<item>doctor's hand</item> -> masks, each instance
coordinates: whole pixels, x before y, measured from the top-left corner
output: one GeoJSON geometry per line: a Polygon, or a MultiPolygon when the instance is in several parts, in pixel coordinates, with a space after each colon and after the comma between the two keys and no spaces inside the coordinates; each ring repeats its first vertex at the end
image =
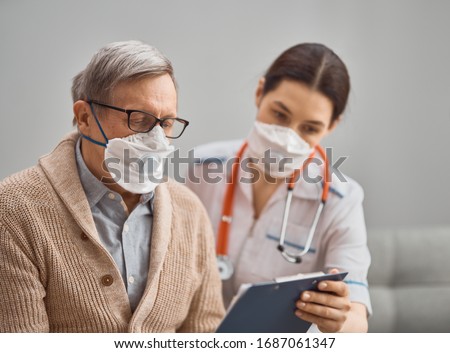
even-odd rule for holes
{"type": "MultiPolygon", "coordinates": [[[[352,308],[352,304],[349,299],[349,290],[347,284],[342,281],[329,281],[323,280],[318,285],[319,292],[311,291],[306,291],[302,293],[299,299],[296,303],[297,310],[295,312],[296,316],[304,320],[317,325],[320,331],[325,333],[338,332],[342,331],[352,308]]],[[[330,273],[338,273],[338,270],[333,269],[330,273]]]]}

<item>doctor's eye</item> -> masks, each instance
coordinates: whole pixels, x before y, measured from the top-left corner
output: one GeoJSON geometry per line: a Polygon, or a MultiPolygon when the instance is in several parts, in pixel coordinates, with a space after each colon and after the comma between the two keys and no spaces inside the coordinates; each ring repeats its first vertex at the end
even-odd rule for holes
{"type": "Polygon", "coordinates": [[[303,125],[305,126],[301,126],[300,131],[301,133],[310,134],[310,135],[319,133],[320,131],[317,127],[309,125],[303,125]]]}
{"type": "Polygon", "coordinates": [[[288,117],[285,113],[282,112],[277,110],[273,110],[273,116],[278,120],[282,122],[288,122],[289,118],[288,117]]]}

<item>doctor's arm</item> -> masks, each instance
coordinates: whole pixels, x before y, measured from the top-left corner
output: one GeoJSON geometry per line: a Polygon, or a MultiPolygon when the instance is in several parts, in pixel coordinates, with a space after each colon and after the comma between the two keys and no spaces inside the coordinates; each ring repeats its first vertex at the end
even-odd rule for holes
{"type": "Polygon", "coordinates": [[[302,319],[316,324],[322,332],[368,332],[368,318],[367,314],[370,301],[367,283],[367,273],[370,263],[370,255],[367,245],[366,229],[362,204],[364,196],[362,188],[355,182],[350,182],[346,194],[342,199],[335,198],[333,204],[327,205],[328,209],[327,215],[330,221],[327,233],[323,240],[324,244],[327,244],[324,267],[334,272],[344,271],[349,272],[347,279],[352,284],[348,284],[342,281],[322,281],[319,285],[319,292],[304,292],[297,303],[298,313],[302,319]]]}

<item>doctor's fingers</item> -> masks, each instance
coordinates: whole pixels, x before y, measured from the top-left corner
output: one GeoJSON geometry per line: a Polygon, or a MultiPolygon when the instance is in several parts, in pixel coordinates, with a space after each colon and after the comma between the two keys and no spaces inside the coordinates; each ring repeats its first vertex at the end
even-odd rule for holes
{"type": "Polygon", "coordinates": [[[296,304],[299,309],[302,309],[304,303],[314,303],[322,305],[326,307],[329,307],[341,310],[348,311],[351,309],[351,303],[348,297],[342,297],[332,294],[334,293],[320,292],[311,292],[307,291],[301,294],[300,300],[298,300],[296,304]]]}
{"type": "Polygon", "coordinates": [[[332,292],[341,297],[345,297],[349,295],[349,291],[348,286],[345,282],[341,281],[322,281],[318,284],[318,288],[320,291],[327,292],[332,292]]]}
{"type": "Polygon", "coordinates": [[[309,303],[304,307],[300,310],[295,310],[295,315],[303,320],[313,323],[317,325],[321,332],[337,332],[341,330],[347,318],[347,313],[340,310],[315,304],[309,303]]]}

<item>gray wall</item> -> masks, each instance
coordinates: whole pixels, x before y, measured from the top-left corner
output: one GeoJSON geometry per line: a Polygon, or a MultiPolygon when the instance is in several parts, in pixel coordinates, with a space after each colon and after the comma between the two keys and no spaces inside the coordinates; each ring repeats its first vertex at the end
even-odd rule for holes
{"type": "Polygon", "coordinates": [[[0,179],[14,172],[35,164],[38,157],[50,151],[64,134],[71,130],[72,115],[70,93],[71,78],[85,66],[94,52],[106,43],[119,40],[138,39],[157,46],[173,61],[180,88],[179,115],[190,120],[192,125],[178,145],[185,152],[195,145],[211,141],[244,137],[250,128],[255,115],[253,92],[258,79],[270,63],[281,51],[294,44],[306,41],[322,42],[335,50],[348,65],[353,85],[345,120],[325,145],[335,147],[334,156],[350,156],[341,169],[361,183],[366,191],[365,207],[368,226],[407,226],[449,223],[450,190],[446,183],[450,173],[448,153],[450,149],[449,68],[450,48],[448,44],[450,3],[443,1],[299,1],[236,0],[218,1],[128,1],[126,6],[123,1],[26,1],[0,0],[0,146],[1,156],[0,179]]]}

